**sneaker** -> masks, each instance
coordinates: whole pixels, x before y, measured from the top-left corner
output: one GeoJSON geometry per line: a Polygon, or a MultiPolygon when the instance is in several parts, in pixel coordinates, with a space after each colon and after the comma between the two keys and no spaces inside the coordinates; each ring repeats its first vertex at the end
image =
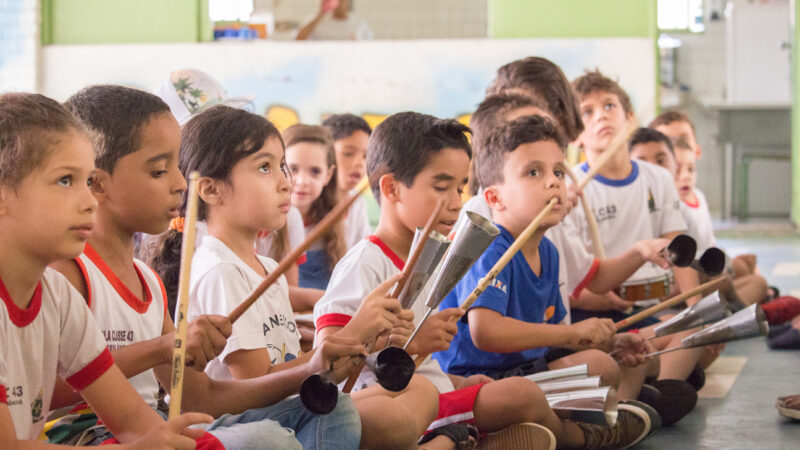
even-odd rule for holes
{"type": "Polygon", "coordinates": [[[556,446],[556,439],[553,433],[548,429],[538,424],[532,423],[522,423],[512,425],[494,433],[488,433],[480,442],[479,448],[482,450],[513,450],[517,449],[546,450],[555,450],[556,446]]]}
{"type": "Polygon", "coordinates": [[[650,437],[651,436],[662,427],[662,420],[660,414],[656,409],[644,402],[636,400],[628,400],[626,401],[621,401],[618,406],[627,405],[637,407],[647,413],[650,423],[650,428],[646,437],[650,437]]]}
{"type": "Polygon", "coordinates": [[[583,430],[585,441],[583,448],[590,450],[622,449],[631,447],[647,437],[650,430],[650,423],[649,414],[637,406],[626,404],[619,404],[617,423],[612,427],[581,423],[576,424],[583,430]]]}
{"type": "Polygon", "coordinates": [[[662,380],[653,382],[653,387],[661,393],[662,404],[661,408],[657,410],[661,418],[662,426],[667,426],[672,425],[692,411],[696,405],[698,397],[697,392],[689,383],[681,380],[662,380]]]}

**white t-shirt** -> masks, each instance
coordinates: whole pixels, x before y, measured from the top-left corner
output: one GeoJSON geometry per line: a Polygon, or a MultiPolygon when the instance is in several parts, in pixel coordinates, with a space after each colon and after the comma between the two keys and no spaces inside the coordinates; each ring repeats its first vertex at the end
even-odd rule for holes
{"type": "MultiPolygon", "coordinates": [[[[333,18],[331,14],[326,14],[317,25],[309,37],[312,40],[370,40],[374,38],[373,32],[367,23],[351,14],[349,14],[347,19],[342,20],[333,18]]],[[[303,23],[308,23],[314,18],[310,15],[303,23]]]]}
{"type": "Polygon", "coordinates": [[[695,188],[693,191],[697,200],[697,204],[690,204],[684,201],[680,201],[680,209],[684,219],[687,224],[687,234],[696,240],[697,244],[697,253],[698,257],[709,248],[717,246],[710,213],[707,201],[704,195],[700,190],[695,188]]]}
{"type": "MultiPolygon", "coordinates": [[[[592,278],[596,272],[599,262],[586,249],[581,241],[575,237],[571,224],[562,220],[560,223],[548,229],[544,235],[557,247],[559,255],[559,291],[567,313],[562,323],[571,324],[570,303],[570,296],[577,296],[583,288],[592,278]]],[[[483,194],[483,189],[480,189],[477,195],[471,198],[463,205],[459,216],[463,216],[466,211],[474,212],[491,219],[491,209],[488,205],[483,194]]]]}
{"type": "MultiPolygon", "coordinates": [[[[680,202],[673,178],[666,169],[643,161],[631,161],[632,167],[631,173],[623,180],[612,180],[598,175],[588,183],[583,192],[593,210],[606,253],[608,257],[615,257],[625,253],[636,241],[658,238],[667,233],[686,230],[686,225],[680,212],[680,202]]],[[[575,233],[584,243],[584,247],[588,252],[592,252],[591,237],[582,208],[573,208],[565,220],[570,221],[575,233]]],[[[661,276],[669,272],[648,261],[629,278],[628,282],[636,282],[661,276]]],[[[575,174],[579,180],[584,178],[590,167],[585,162],[575,174]]]]}
{"type": "MultiPolygon", "coordinates": [[[[358,197],[350,207],[344,220],[344,230],[347,249],[351,248],[371,234],[372,232],[366,207],[366,202],[363,195],[359,195],[358,197]]],[[[350,195],[354,194],[356,190],[350,190],[350,195]]]]}
{"type": "Polygon", "coordinates": [[[93,383],[112,366],[113,360],[102,335],[98,329],[83,298],[62,275],[48,268],[44,273],[28,308],[23,311],[14,304],[0,279],[0,295],[2,302],[0,310],[0,403],[7,404],[15,428],[17,440],[34,440],[40,435],[49,412],[56,377],[59,375],[77,391],[81,391],[93,383]]]}
{"type": "MultiPolygon", "coordinates": [[[[212,379],[234,379],[224,361],[227,355],[239,350],[268,349],[272,365],[280,364],[298,357],[300,349],[300,339],[288,295],[288,283],[282,275],[233,325],[233,331],[222,353],[207,365],[205,371],[212,379]]],[[[206,236],[193,256],[191,272],[189,313],[190,320],[204,314],[227,315],[246,298],[265,279],[244,262],[220,240],[211,236],[206,236]]],[[[278,264],[273,260],[259,255],[258,259],[268,273],[276,269],[278,264]]]]}
{"type": "MultiPolygon", "coordinates": [[[[77,260],[82,272],[87,288],[89,307],[110,351],[132,344],[156,338],[161,335],[167,306],[165,289],[160,279],[151,268],[138,259],[133,259],[134,267],[145,290],[145,298],[141,299],[131,292],[111,270],[91,246],[87,244],[84,251],[77,260]]],[[[151,369],[127,379],[149,406],[156,409],[159,387],[154,371],[151,369]]]]}
{"type": "MultiPolygon", "coordinates": [[[[314,320],[318,331],[328,326],[342,326],[346,325],[362,303],[363,299],[368,295],[382,282],[401,271],[405,262],[378,238],[371,235],[351,249],[339,262],[334,269],[326,292],[314,307],[314,320]]],[[[454,387],[448,376],[442,371],[437,361],[428,357],[416,371],[430,380],[441,393],[453,391],[454,387]]],[[[412,307],[415,325],[426,312],[425,299],[432,286],[433,274],[412,307]]],[[[354,386],[354,390],[365,388],[375,383],[374,375],[365,367],[354,386]]]]}
{"type": "MultiPolygon", "coordinates": [[[[304,242],[306,233],[301,213],[294,207],[290,207],[287,217],[286,225],[288,232],[289,248],[293,249],[298,247],[304,242]]],[[[260,232],[256,240],[255,249],[258,254],[267,257],[272,258],[271,254],[275,232],[260,232]]],[[[208,235],[208,228],[206,222],[202,221],[196,223],[195,247],[199,247],[204,237],[208,235]]],[[[298,265],[305,261],[305,254],[298,259],[298,265]]]]}

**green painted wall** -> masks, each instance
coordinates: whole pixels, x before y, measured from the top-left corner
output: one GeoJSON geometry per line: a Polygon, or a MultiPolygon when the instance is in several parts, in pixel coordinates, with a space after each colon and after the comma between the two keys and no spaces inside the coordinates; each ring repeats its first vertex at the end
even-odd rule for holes
{"type": "Polygon", "coordinates": [[[657,37],[656,13],[657,9],[656,0],[488,0],[488,25],[489,37],[496,38],[548,37],[657,37]]]}
{"type": "Polygon", "coordinates": [[[791,60],[792,74],[792,148],[791,154],[792,180],[791,215],[791,220],[796,225],[800,224],[800,0],[794,0],[792,3],[793,8],[791,24],[792,28],[792,56],[791,60]]]}
{"type": "Polygon", "coordinates": [[[42,44],[146,43],[159,42],[193,42],[213,39],[213,33],[208,16],[208,0],[42,0],[42,44]]]}

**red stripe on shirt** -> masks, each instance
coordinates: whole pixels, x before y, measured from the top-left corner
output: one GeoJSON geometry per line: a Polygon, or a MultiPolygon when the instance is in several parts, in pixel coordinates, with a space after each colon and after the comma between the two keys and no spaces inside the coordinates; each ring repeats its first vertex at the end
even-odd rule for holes
{"type": "Polygon", "coordinates": [[[579,297],[580,293],[585,289],[589,282],[593,279],[597,272],[599,268],[600,260],[594,259],[591,267],[586,275],[580,283],[576,287],[571,296],[575,298],[579,297]]]}
{"type": "Polygon", "coordinates": [[[307,257],[306,253],[304,253],[297,259],[296,263],[297,265],[301,265],[307,262],[307,257]]]}
{"type": "Polygon", "coordinates": [[[145,294],[145,298],[141,299],[136,296],[117,276],[104,261],[92,246],[87,242],[83,253],[94,263],[114,289],[133,310],[141,314],[146,313],[152,301],[152,294],[149,287],[139,269],[137,265],[132,261],[131,262],[145,294]]]}
{"type": "Polygon", "coordinates": [[[8,404],[7,403],[7,399],[6,388],[4,385],[0,384],[0,403],[8,404]]]}
{"type": "Polygon", "coordinates": [[[0,297],[5,304],[10,319],[17,327],[22,328],[32,323],[37,316],[41,308],[42,300],[42,288],[41,281],[37,283],[33,294],[27,308],[23,309],[17,306],[8,292],[4,282],[0,278],[0,297]]]}
{"type": "Polygon", "coordinates": [[[696,198],[694,202],[691,202],[687,200],[684,200],[684,203],[691,208],[695,208],[693,209],[699,208],[700,205],[699,198],[696,198]]]}
{"type": "Polygon", "coordinates": [[[96,358],[82,369],[65,380],[68,382],[75,391],[81,391],[90,385],[108,370],[114,363],[113,358],[107,346],[96,358]]]}
{"type": "Polygon", "coordinates": [[[353,318],[349,315],[337,313],[329,313],[331,314],[326,314],[319,317],[316,322],[316,328],[317,332],[324,328],[331,326],[335,326],[342,327],[346,325],[353,318]]]}
{"type": "Polygon", "coordinates": [[[392,250],[378,237],[374,235],[371,235],[367,237],[368,240],[379,247],[383,252],[394,264],[398,269],[398,270],[402,271],[406,262],[401,258],[392,250]]]}

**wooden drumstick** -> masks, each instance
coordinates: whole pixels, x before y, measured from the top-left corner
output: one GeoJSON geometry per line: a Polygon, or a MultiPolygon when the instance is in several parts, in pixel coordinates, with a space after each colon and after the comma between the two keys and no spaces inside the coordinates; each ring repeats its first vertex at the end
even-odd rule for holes
{"type": "Polygon", "coordinates": [[[679,304],[694,296],[708,291],[716,289],[727,281],[727,276],[723,275],[696,287],[695,288],[671,298],[631,316],[616,322],[615,326],[618,331],[653,315],[663,310],[679,304]]]}
{"type": "MultiPolygon", "coordinates": [[[[439,200],[429,218],[423,229],[420,241],[412,253],[404,266],[401,277],[397,282],[394,290],[391,294],[391,298],[398,298],[406,282],[410,276],[421,254],[427,240],[438,218],[440,212],[444,204],[444,200],[439,200]]],[[[366,362],[362,361],[352,372],[341,392],[347,393],[351,392],[366,362]]],[[[367,349],[368,354],[372,352],[376,341],[374,339],[370,344],[367,349]]]]}
{"type": "Polygon", "coordinates": [[[183,228],[182,245],[179,282],[175,312],[175,338],[170,389],[169,419],[177,418],[181,412],[182,393],[186,353],[186,342],[188,327],[188,311],[191,265],[193,255],[195,247],[195,232],[197,218],[198,202],[197,181],[199,177],[199,173],[195,171],[190,173],[187,191],[187,203],[183,228]]]}
{"type": "Polygon", "coordinates": [[[227,316],[228,320],[233,323],[282,275],[294,265],[299,257],[315,242],[336,223],[352,204],[369,186],[369,181],[365,178],[357,186],[354,193],[348,198],[339,202],[311,231],[306,239],[301,245],[289,252],[280,262],[276,269],[269,273],[259,286],[241,303],[227,316]]]}
{"type": "MultiPolygon", "coordinates": [[[[587,222],[592,239],[593,248],[594,254],[597,259],[606,259],[605,251],[601,240],[598,226],[596,220],[586,197],[581,194],[580,196],[580,200],[587,222]]],[[[576,186],[580,186],[580,182],[574,173],[569,167],[565,166],[565,170],[568,175],[576,186]]]]}
{"type": "MultiPolygon", "coordinates": [[[[476,287],[460,306],[467,313],[471,306],[496,277],[505,267],[509,263],[513,257],[532,236],[538,229],[540,224],[559,200],[553,197],[548,203],[514,241],[484,277],[480,279],[476,287]]],[[[418,368],[429,355],[418,355],[414,362],[418,368]]],[[[455,322],[460,319],[454,317],[450,322],[455,322]]]]}
{"type": "Polygon", "coordinates": [[[635,124],[632,119],[625,122],[623,128],[618,131],[604,151],[590,168],[585,177],[578,184],[578,189],[582,191],[585,186],[590,182],[593,177],[608,164],[612,157],[622,149],[627,148],[626,144],[629,138],[636,128],[635,124]]]}

